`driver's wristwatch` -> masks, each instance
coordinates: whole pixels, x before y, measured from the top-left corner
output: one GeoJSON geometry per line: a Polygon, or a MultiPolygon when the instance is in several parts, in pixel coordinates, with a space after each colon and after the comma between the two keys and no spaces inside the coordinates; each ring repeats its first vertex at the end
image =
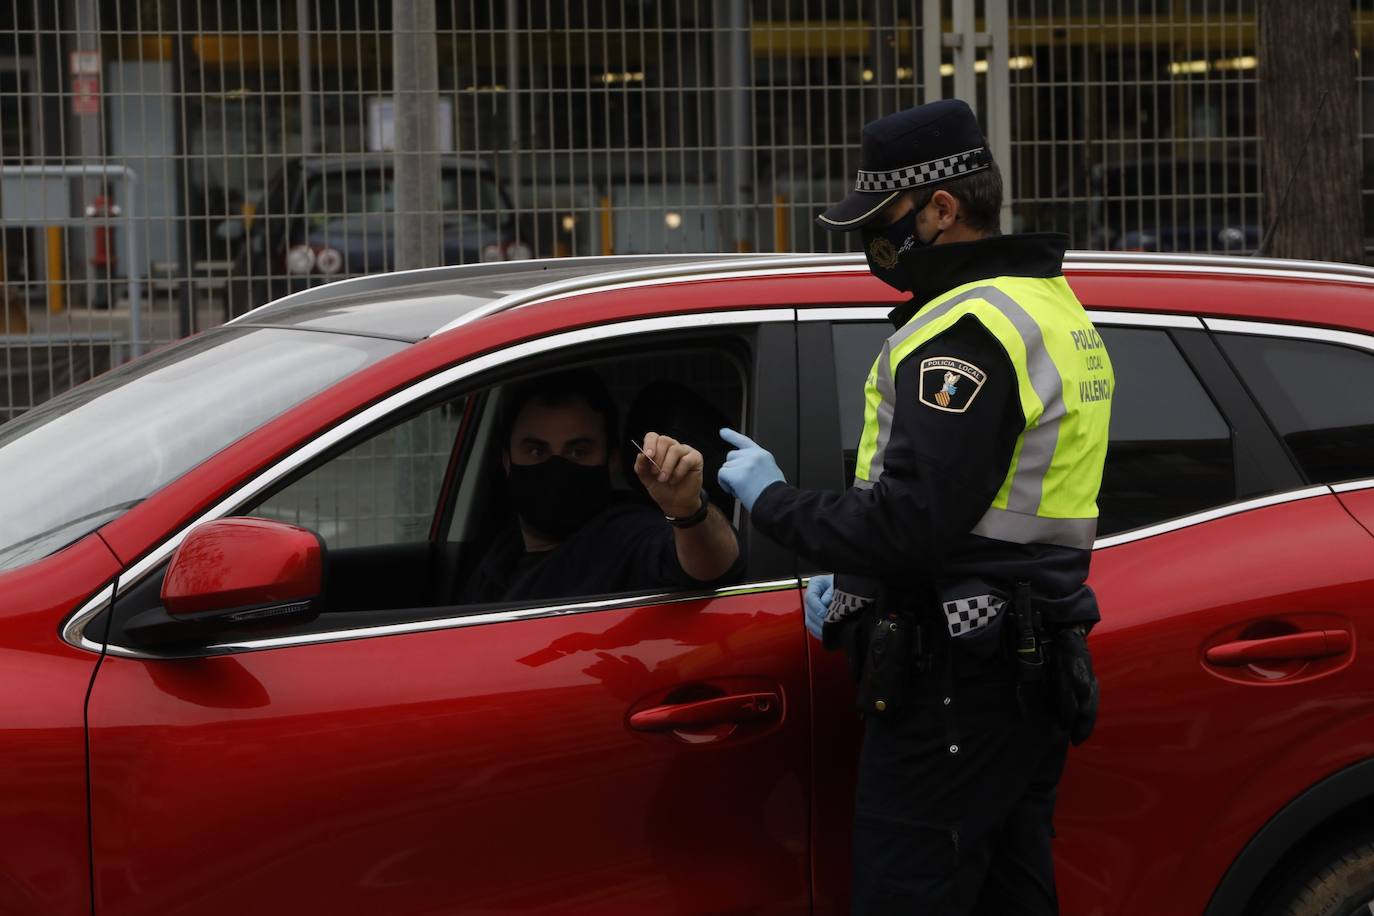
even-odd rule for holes
{"type": "Polygon", "coordinates": [[[677,528],[684,529],[693,527],[705,520],[709,512],[710,502],[708,492],[703,488],[700,492],[700,507],[690,515],[682,516],[663,516],[671,525],[677,528]]]}

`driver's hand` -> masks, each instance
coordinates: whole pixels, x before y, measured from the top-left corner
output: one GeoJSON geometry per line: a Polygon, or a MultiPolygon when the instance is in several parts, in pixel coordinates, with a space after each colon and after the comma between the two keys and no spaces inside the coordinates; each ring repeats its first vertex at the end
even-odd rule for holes
{"type": "Polygon", "coordinates": [[[702,490],[704,459],[699,451],[666,435],[648,432],[643,439],[643,453],[637,454],[634,466],[636,475],[665,515],[675,517],[689,516],[698,511],[701,505],[700,494],[702,490]],[[651,464],[646,454],[654,460],[651,464]]]}

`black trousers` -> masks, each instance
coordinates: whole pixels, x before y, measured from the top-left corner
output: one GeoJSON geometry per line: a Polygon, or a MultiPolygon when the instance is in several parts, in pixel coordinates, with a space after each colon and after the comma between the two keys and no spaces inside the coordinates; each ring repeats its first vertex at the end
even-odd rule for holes
{"type": "Polygon", "coordinates": [[[853,911],[854,915],[961,916],[965,914],[1058,914],[1051,847],[1056,790],[1068,747],[1068,738],[1052,717],[1046,688],[1034,685],[1018,689],[1007,664],[951,660],[916,678],[914,704],[895,720],[868,718],[861,753],[855,810],[853,911]]]}

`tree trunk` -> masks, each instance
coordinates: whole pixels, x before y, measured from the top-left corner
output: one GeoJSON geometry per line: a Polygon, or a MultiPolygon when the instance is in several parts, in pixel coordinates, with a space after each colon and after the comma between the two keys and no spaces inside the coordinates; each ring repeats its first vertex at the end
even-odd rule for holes
{"type": "Polygon", "coordinates": [[[1363,251],[1355,46],[1351,0],[1260,0],[1258,18],[1259,116],[1266,223],[1273,231],[1262,254],[1282,257],[1361,263],[1363,251]]]}

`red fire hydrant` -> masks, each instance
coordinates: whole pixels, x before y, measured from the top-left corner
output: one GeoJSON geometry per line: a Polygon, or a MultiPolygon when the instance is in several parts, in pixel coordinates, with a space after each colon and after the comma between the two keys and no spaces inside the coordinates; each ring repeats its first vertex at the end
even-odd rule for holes
{"type": "Polygon", "coordinates": [[[112,269],[117,261],[112,242],[113,230],[107,220],[121,216],[121,209],[106,194],[99,194],[93,200],[91,204],[86,207],[85,214],[88,218],[98,218],[103,221],[93,229],[93,255],[90,260],[94,266],[107,270],[112,269]]]}

